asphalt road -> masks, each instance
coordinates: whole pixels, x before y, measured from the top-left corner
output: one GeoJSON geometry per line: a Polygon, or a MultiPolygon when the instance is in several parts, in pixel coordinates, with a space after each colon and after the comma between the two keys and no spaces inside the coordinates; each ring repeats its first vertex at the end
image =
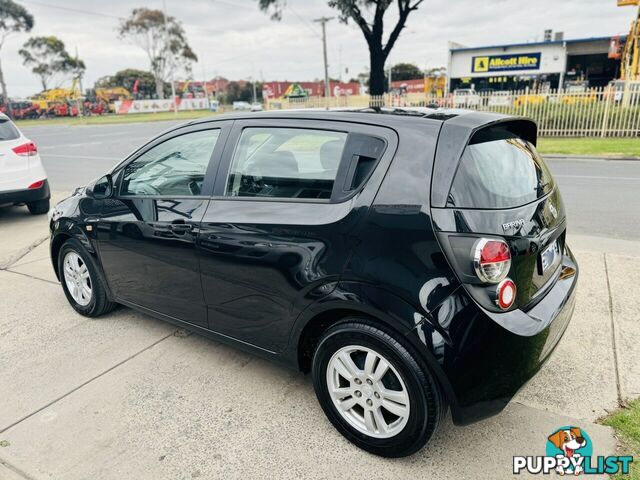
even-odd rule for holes
{"type": "MultiPolygon", "coordinates": [[[[569,216],[569,233],[640,241],[640,161],[617,161],[601,159],[587,160],[550,160],[549,164],[560,185],[569,216]]],[[[153,122],[136,124],[80,126],[39,126],[23,128],[24,133],[37,143],[54,191],[69,191],[97,177],[132,151],[159,133],[173,126],[178,122],[153,122]]]]}

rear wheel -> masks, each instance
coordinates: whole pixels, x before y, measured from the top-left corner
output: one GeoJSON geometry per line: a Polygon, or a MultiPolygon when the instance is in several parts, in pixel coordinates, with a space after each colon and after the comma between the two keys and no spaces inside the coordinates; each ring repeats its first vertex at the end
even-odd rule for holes
{"type": "Polygon", "coordinates": [[[34,215],[45,214],[49,211],[50,207],[50,200],[45,198],[44,200],[40,200],[32,202],[26,203],[27,207],[30,213],[34,215]]]}
{"type": "Polygon", "coordinates": [[[432,436],[446,409],[439,387],[429,370],[404,346],[399,337],[383,330],[363,319],[352,319],[329,329],[321,339],[314,354],[312,372],[315,390],[320,403],[328,418],[343,435],[357,446],[372,453],[387,457],[400,457],[410,455],[424,446],[432,436]]]}
{"type": "Polygon", "coordinates": [[[63,290],[71,306],[80,314],[90,317],[97,317],[113,310],[118,305],[108,300],[103,282],[98,273],[97,266],[91,256],[78,240],[70,239],[65,242],[60,250],[58,258],[58,269],[63,290]]]}

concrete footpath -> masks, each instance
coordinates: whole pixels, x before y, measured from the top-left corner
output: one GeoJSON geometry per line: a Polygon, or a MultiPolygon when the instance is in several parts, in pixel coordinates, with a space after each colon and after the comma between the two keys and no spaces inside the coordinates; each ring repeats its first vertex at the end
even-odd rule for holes
{"type": "Polygon", "coordinates": [[[68,304],[50,266],[45,217],[31,217],[17,208],[0,210],[0,480],[49,479],[128,479],[363,478],[510,479],[513,455],[544,455],[546,437],[560,426],[573,425],[583,428],[593,440],[595,455],[616,454],[617,443],[610,429],[594,422],[624,400],[640,396],[640,257],[631,255],[635,246],[586,237],[571,238],[581,267],[577,306],[571,325],[552,359],[501,415],[467,427],[455,428],[448,419],[428,447],[409,458],[390,461],[364,453],[342,438],[326,420],[315,398],[310,378],[122,307],[104,318],[90,320],[76,314],[68,304]]]}

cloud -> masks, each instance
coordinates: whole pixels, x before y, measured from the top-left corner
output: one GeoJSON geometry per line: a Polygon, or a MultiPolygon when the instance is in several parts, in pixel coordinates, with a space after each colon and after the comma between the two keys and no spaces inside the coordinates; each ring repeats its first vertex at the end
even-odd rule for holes
{"type": "MultiPolygon", "coordinates": [[[[336,12],[328,7],[325,0],[288,0],[282,22],[276,22],[258,9],[256,0],[166,0],[168,12],[183,23],[190,43],[201,61],[192,69],[195,77],[222,75],[233,80],[253,76],[267,80],[309,80],[323,77],[320,26],[312,21],[321,16],[335,16],[336,12]]],[[[485,45],[540,40],[546,27],[565,32],[566,39],[627,33],[634,12],[632,8],[617,8],[614,1],[590,0],[540,0],[534,1],[508,0],[425,0],[419,10],[411,15],[406,28],[390,57],[390,63],[409,61],[425,67],[446,65],[448,40],[468,45],[485,45]]],[[[124,68],[149,69],[143,50],[117,37],[118,17],[125,17],[135,5],[162,9],[162,0],[91,2],[84,0],[18,0],[35,15],[36,25],[31,35],[56,35],[62,39],[71,53],[77,52],[87,65],[84,86],[90,86],[99,78],[124,68]]],[[[331,76],[339,76],[341,65],[344,79],[354,76],[368,67],[368,52],[362,35],[356,26],[343,24],[335,20],[327,25],[330,71],[331,76]]],[[[29,35],[20,34],[9,37],[1,53],[2,65],[11,97],[24,97],[40,90],[38,80],[21,62],[17,52],[29,35]]],[[[386,32],[391,30],[395,14],[390,12],[386,32]]]]}

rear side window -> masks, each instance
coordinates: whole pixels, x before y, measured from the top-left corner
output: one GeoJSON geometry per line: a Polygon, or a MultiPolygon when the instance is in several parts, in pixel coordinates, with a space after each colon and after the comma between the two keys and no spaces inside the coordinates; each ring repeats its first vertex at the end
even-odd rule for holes
{"type": "Polygon", "coordinates": [[[534,145],[503,128],[490,128],[476,133],[465,150],[462,157],[448,197],[447,205],[463,208],[510,208],[520,206],[534,201],[550,192],[553,187],[553,180],[548,168],[536,150],[534,145]]]}
{"type": "Polygon", "coordinates": [[[330,199],[347,138],[347,133],[334,131],[291,128],[261,128],[244,128],[234,155],[226,187],[226,195],[237,197],[263,197],[309,199],[330,199]]]}
{"type": "Polygon", "coordinates": [[[0,141],[14,140],[20,137],[20,133],[19,132],[12,122],[7,119],[0,119],[0,141]]]}

